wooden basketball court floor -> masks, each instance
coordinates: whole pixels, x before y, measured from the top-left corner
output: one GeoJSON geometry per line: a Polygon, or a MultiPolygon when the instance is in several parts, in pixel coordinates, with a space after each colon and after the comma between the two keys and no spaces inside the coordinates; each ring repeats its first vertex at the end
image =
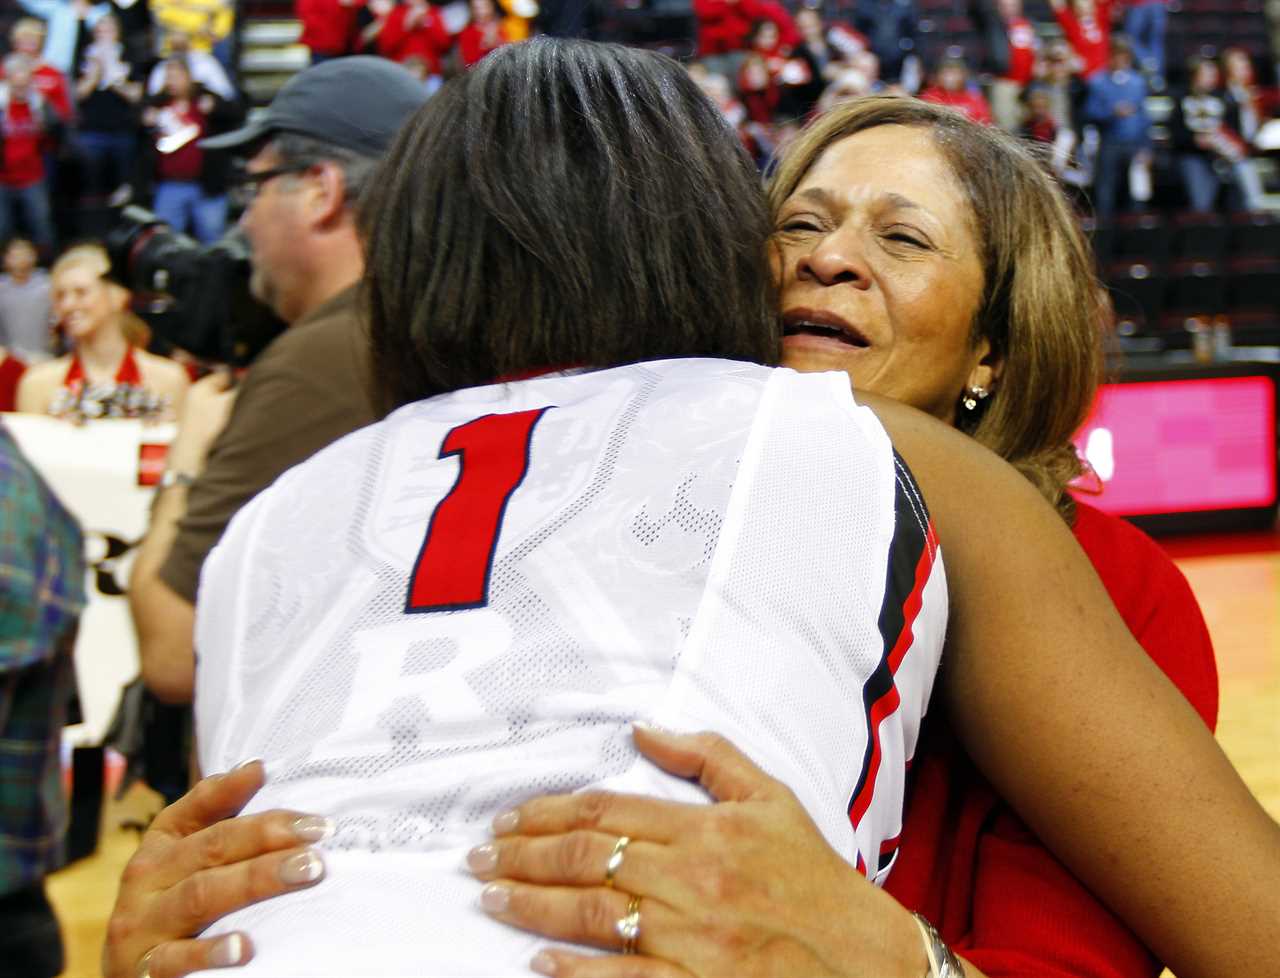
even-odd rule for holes
{"type": "MultiPolygon", "coordinates": [[[[1218,739],[1243,776],[1274,817],[1280,819],[1280,533],[1263,536],[1261,545],[1240,553],[1229,537],[1196,544],[1169,545],[1199,599],[1214,640],[1221,678],[1221,703],[1218,739]]],[[[49,892],[61,920],[68,957],[64,978],[93,978],[98,975],[101,946],[120,872],[136,845],[137,833],[121,827],[121,822],[144,819],[159,809],[158,797],[140,785],[119,802],[106,805],[100,849],[94,855],[50,877],[49,892]]]]}

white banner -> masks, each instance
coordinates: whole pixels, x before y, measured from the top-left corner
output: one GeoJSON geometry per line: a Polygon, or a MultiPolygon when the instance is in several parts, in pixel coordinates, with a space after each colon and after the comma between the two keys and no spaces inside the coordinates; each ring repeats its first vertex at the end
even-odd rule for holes
{"type": "Polygon", "coordinates": [[[101,420],[79,425],[41,415],[0,414],[0,419],[69,511],[78,518],[84,533],[87,607],[83,615],[76,650],[76,669],[84,723],[67,729],[67,740],[79,746],[100,743],[114,715],[122,689],[139,673],[135,634],[124,594],[135,549],[147,529],[154,487],[163,469],[165,452],[176,431],[173,425],[150,425],[131,420],[101,420]]]}

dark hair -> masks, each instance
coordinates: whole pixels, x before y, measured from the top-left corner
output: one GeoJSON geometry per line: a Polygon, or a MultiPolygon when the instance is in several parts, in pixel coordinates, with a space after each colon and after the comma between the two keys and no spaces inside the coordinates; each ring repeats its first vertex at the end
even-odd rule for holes
{"type": "Polygon", "coordinates": [[[602,367],[662,357],[713,356],[776,363],[780,350],[780,333],[766,249],[771,226],[758,175],[728,124],[677,63],[663,56],[621,46],[538,38],[499,49],[440,90],[400,132],[360,211],[367,256],[365,296],[371,330],[375,396],[387,410],[423,397],[541,368],[571,365],[602,367]]]}

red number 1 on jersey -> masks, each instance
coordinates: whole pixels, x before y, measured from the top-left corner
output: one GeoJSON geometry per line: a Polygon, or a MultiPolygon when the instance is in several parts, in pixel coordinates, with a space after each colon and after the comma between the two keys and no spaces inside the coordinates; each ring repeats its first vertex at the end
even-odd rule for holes
{"type": "Polygon", "coordinates": [[[490,573],[506,506],[527,473],[533,428],[548,408],[484,416],[452,429],[445,437],[438,457],[459,456],[459,474],[453,487],[434,509],[410,580],[405,611],[411,613],[467,609],[487,606],[490,573]]]}

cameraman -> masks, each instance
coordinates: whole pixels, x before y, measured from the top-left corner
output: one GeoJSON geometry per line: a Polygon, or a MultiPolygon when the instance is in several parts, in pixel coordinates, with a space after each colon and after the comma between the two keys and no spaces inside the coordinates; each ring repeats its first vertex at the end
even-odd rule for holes
{"type": "Polygon", "coordinates": [[[401,125],[426,99],[418,81],[403,68],[378,58],[356,57],[328,62],[303,71],[283,87],[259,121],[201,144],[210,149],[237,147],[249,154],[243,183],[250,199],[239,222],[252,250],[252,292],[291,326],[259,355],[235,392],[221,373],[194,384],[187,398],[147,534],[135,561],[129,591],[145,683],[163,701],[190,702],[194,669],[193,632],[196,592],[202,563],[240,507],[290,467],[345,434],[374,420],[365,384],[369,360],[354,293],[364,267],[354,212],[355,203],[401,125]]]}

